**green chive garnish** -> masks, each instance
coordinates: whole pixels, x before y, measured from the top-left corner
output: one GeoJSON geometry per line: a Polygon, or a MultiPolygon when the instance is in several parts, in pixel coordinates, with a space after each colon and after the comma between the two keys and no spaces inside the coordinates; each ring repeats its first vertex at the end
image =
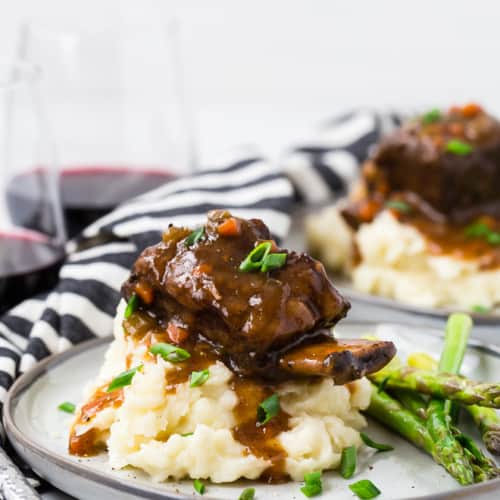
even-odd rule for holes
{"type": "Polygon", "coordinates": [[[305,485],[300,489],[303,494],[307,497],[311,497],[321,494],[322,490],[321,471],[309,473],[304,475],[304,479],[305,485]]]}
{"type": "Polygon", "coordinates": [[[186,246],[189,247],[195,244],[203,237],[204,233],[204,228],[203,226],[195,230],[186,238],[185,243],[186,246]]]}
{"type": "Polygon", "coordinates": [[[341,476],[345,479],[348,479],[352,477],[355,471],[356,467],[356,457],[357,459],[356,450],[356,446],[350,446],[343,449],[341,457],[340,472],[341,476]]]}
{"type": "Polygon", "coordinates": [[[62,403],[58,406],[58,409],[67,413],[73,414],[75,412],[76,406],[72,403],[67,401],[62,403]]]}
{"type": "Polygon", "coordinates": [[[272,247],[272,243],[268,241],[259,244],[253,249],[241,263],[239,267],[239,271],[248,272],[260,269],[265,258],[269,253],[272,247]]]}
{"type": "Polygon", "coordinates": [[[181,437],[188,437],[193,435],[195,433],[193,432],[189,432],[187,433],[181,434],[181,437]]]}
{"type": "Polygon", "coordinates": [[[191,388],[198,387],[204,384],[208,379],[210,374],[208,369],[205,369],[201,371],[194,371],[191,373],[190,380],[190,386],[191,388]]]}
{"type": "Polygon", "coordinates": [[[274,417],[279,414],[280,408],[280,403],[278,394],[274,394],[266,399],[261,403],[257,409],[257,419],[260,425],[265,425],[274,417]]]}
{"type": "Polygon", "coordinates": [[[411,206],[405,202],[398,200],[390,200],[385,203],[386,207],[397,211],[401,213],[410,213],[411,211],[411,206]]]}
{"type": "Polygon", "coordinates": [[[198,494],[203,495],[205,491],[205,485],[199,479],[195,479],[193,482],[193,487],[198,494]]]}
{"type": "Polygon", "coordinates": [[[479,314],[486,314],[490,312],[491,312],[491,308],[481,305],[473,305],[471,308],[472,311],[479,314]]]}
{"type": "Polygon", "coordinates": [[[368,436],[364,433],[362,432],[361,431],[360,436],[365,445],[369,447],[373,448],[381,452],[394,450],[394,447],[390,445],[378,443],[374,441],[368,436]]]}
{"type": "Polygon", "coordinates": [[[490,245],[500,245],[500,232],[496,232],[493,231],[487,236],[487,240],[490,245]]]}
{"type": "Polygon", "coordinates": [[[436,122],[440,120],[442,115],[440,110],[436,108],[434,108],[423,115],[421,119],[422,123],[426,125],[429,124],[436,122]]]}
{"type": "Polygon", "coordinates": [[[152,354],[159,355],[164,359],[170,362],[175,363],[184,361],[190,358],[191,356],[189,352],[177,346],[166,343],[158,343],[151,346],[149,350],[152,354]]]}
{"type": "Polygon", "coordinates": [[[262,262],[261,271],[263,272],[267,272],[271,270],[276,269],[283,267],[286,263],[287,257],[287,253],[273,253],[265,256],[262,262]]]}
{"type": "Polygon", "coordinates": [[[486,224],[482,222],[478,222],[468,225],[464,230],[465,235],[470,238],[482,238],[486,240],[490,245],[500,245],[500,232],[494,231],[486,224]]]}
{"type": "Polygon", "coordinates": [[[134,293],[130,298],[127,304],[124,315],[125,319],[129,319],[132,314],[134,313],[137,308],[139,301],[139,300],[138,296],[134,293]]]}
{"type": "Polygon", "coordinates": [[[239,500],[253,500],[255,496],[255,489],[253,488],[246,488],[241,494],[239,497],[239,500]]]}
{"type": "Polygon", "coordinates": [[[387,375],[382,381],[379,386],[377,390],[378,394],[379,393],[385,390],[385,388],[388,382],[391,377],[391,375],[387,375]]]}
{"type": "Polygon", "coordinates": [[[451,139],[446,145],[446,151],[453,154],[457,155],[462,156],[469,154],[473,151],[473,147],[467,143],[464,142],[457,139],[451,139]]]}
{"type": "Polygon", "coordinates": [[[379,489],[369,480],[361,480],[348,486],[354,494],[363,500],[369,500],[376,497],[381,493],[379,489]]]}
{"type": "Polygon", "coordinates": [[[111,392],[117,389],[130,385],[134,376],[135,376],[136,372],[142,369],[143,365],[141,364],[136,367],[123,372],[113,379],[106,390],[106,392],[111,392]]]}

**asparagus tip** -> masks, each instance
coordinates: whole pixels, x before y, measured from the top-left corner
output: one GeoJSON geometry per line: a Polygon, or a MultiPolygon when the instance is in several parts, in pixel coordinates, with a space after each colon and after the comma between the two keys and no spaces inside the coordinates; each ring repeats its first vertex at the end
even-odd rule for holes
{"type": "Polygon", "coordinates": [[[485,445],[489,452],[496,456],[500,456],[500,429],[496,430],[490,430],[486,431],[483,435],[483,441],[485,445]]]}

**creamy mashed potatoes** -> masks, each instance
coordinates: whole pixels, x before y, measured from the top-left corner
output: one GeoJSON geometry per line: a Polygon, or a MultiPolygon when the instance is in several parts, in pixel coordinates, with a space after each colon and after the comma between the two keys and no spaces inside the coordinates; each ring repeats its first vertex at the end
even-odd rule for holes
{"type": "MultiPolygon", "coordinates": [[[[206,383],[191,389],[188,382],[179,384],[174,391],[166,391],[166,382],[177,366],[158,357],[146,356],[146,347],[125,336],[122,328],[123,304],[119,308],[115,325],[115,339],[107,352],[105,362],[97,379],[86,391],[86,399],[90,400],[98,388],[106,387],[114,377],[128,368],[143,364],[143,369],[135,374],[131,384],[123,389],[123,402],[120,406],[103,408],[87,423],[75,422],[74,435],[82,435],[93,429],[94,437],[107,445],[110,465],[116,468],[131,466],[144,470],[159,482],[168,478],[204,478],[216,482],[230,482],[242,477],[252,479],[259,477],[270,465],[266,460],[253,455],[249,449],[234,438],[232,430],[236,423],[234,413],[240,402],[236,393],[231,387],[232,373],[222,362],[216,362],[210,366],[210,376],[206,383]]],[[[358,431],[367,424],[359,411],[369,405],[371,387],[367,380],[363,379],[341,386],[335,386],[329,378],[314,382],[288,382],[277,387],[282,409],[290,415],[289,430],[278,435],[277,439],[287,454],[285,470],[294,480],[302,480],[305,472],[339,467],[342,448],[361,443],[358,431]]]]}
{"type": "Polygon", "coordinates": [[[411,304],[430,307],[449,306],[467,309],[476,306],[491,308],[500,305],[500,269],[481,270],[479,259],[462,259],[446,255],[433,255],[429,252],[426,238],[413,226],[399,222],[388,209],[378,215],[372,223],[362,224],[356,234],[349,228],[335,207],[329,207],[320,214],[309,219],[306,226],[311,248],[331,269],[344,271],[351,275],[354,287],[361,291],[393,298],[411,304]],[[359,253],[360,262],[353,266],[353,253],[354,243],[359,253]]]}

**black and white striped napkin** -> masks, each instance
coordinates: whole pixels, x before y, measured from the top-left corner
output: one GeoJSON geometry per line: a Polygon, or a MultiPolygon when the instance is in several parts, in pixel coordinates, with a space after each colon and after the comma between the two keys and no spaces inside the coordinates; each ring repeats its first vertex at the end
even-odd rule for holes
{"type": "Polygon", "coordinates": [[[400,122],[396,115],[365,110],[351,112],[327,122],[315,139],[293,148],[284,155],[280,165],[275,167],[260,157],[243,158],[224,166],[170,182],[119,207],[87,228],[79,237],[68,244],[68,256],[61,270],[57,287],[50,292],[25,301],[0,318],[0,410],[7,391],[17,376],[29,369],[48,355],[60,352],[82,341],[111,334],[113,317],[120,298],[120,288],[138,254],[146,247],[159,241],[162,232],[169,224],[193,226],[204,222],[208,210],[225,207],[238,216],[263,219],[275,237],[282,238],[288,233],[292,208],[295,203],[321,203],[344,193],[357,174],[359,165],[384,133],[400,122]]]}

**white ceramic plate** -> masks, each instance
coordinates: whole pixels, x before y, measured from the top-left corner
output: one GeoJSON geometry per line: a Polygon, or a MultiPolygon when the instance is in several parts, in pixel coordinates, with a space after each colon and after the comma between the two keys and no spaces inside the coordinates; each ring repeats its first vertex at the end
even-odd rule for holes
{"type": "MultiPolygon", "coordinates": [[[[9,392],[4,409],[4,422],[7,433],[16,450],[39,474],[60,489],[82,500],[130,499],[134,498],[175,499],[195,498],[191,481],[154,483],[144,474],[135,470],[114,471],[106,464],[106,454],[90,458],[71,457],[67,452],[67,438],[71,417],[57,410],[57,405],[66,400],[76,402],[81,398],[82,387],[98,373],[109,339],[93,341],[46,360],[18,380],[9,392]]],[[[361,479],[369,479],[377,485],[382,492],[380,499],[411,498],[446,498],[450,497],[487,498],[500,494],[500,479],[464,488],[459,486],[450,476],[427,455],[386,430],[371,420],[366,431],[374,440],[394,445],[395,451],[375,454],[373,450],[363,450],[359,457],[356,475],[350,480],[343,480],[337,472],[324,473],[324,498],[353,499],[348,485],[361,479]]],[[[373,332],[381,338],[395,340],[400,358],[404,358],[407,353],[415,350],[439,353],[442,341],[440,331],[396,325],[376,325],[368,323],[345,323],[336,329],[337,336],[356,337],[373,332]]],[[[269,499],[278,500],[306,499],[299,490],[301,483],[294,482],[278,485],[267,485],[255,482],[244,481],[229,485],[207,484],[206,499],[237,499],[244,487],[255,486],[257,500],[269,499]]],[[[476,380],[500,380],[500,349],[476,343],[469,349],[462,371],[476,380]]],[[[474,428],[468,423],[462,427],[470,434],[479,437],[474,428]]]]}

